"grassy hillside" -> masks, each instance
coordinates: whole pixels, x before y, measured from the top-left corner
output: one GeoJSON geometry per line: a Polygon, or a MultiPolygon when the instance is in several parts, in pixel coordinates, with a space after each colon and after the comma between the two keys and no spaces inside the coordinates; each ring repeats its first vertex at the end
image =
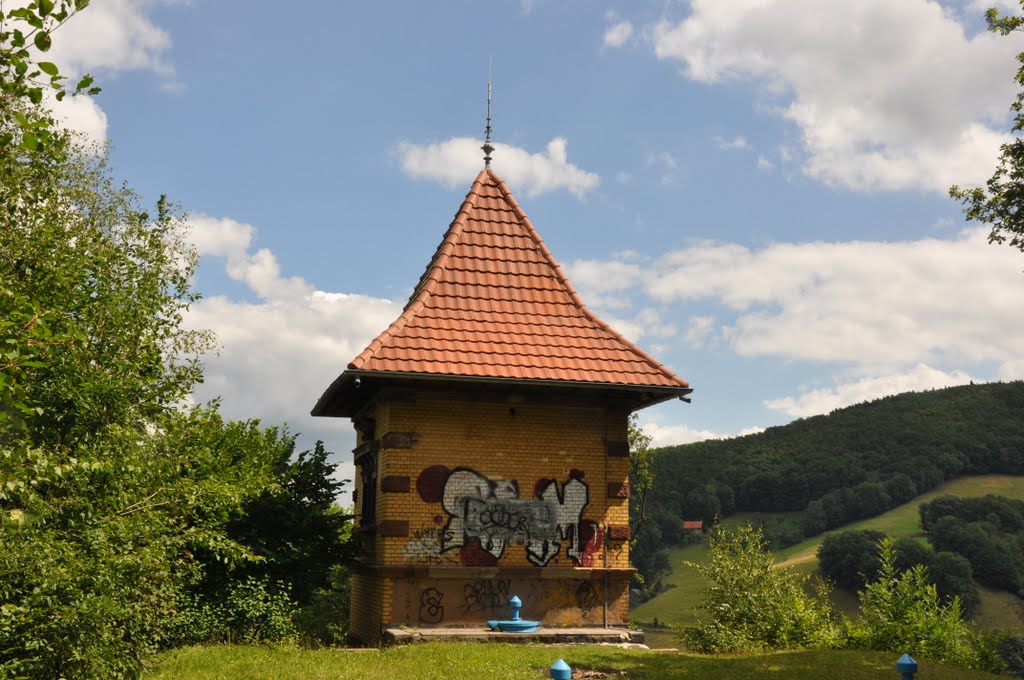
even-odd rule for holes
{"type": "MultiPolygon", "coordinates": [[[[920,505],[942,495],[953,495],[967,497],[994,494],[1024,500],[1024,477],[986,475],[957,479],[877,517],[852,523],[830,531],[826,535],[848,530],[867,529],[879,530],[893,537],[917,537],[922,539],[918,510],[920,505]]],[[[673,625],[691,625],[695,620],[694,606],[698,603],[703,582],[693,569],[683,566],[682,561],[702,562],[706,557],[706,545],[700,544],[671,550],[669,557],[674,571],[664,580],[676,587],[633,609],[633,621],[650,622],[655,620],[673,625]]],[[[1013,594],[981,588],[982,604],[976,621],[984,627],[1024,630],[1022,601],[1013,594]]],[[[791,567],[802,573],[811,574],[817,571],[817,551],[824,534],[777,552],[776,557],[781,566],[791,567]]],[[[855,613],[857,605],[856,594],[838,589],[832,597],[837,607],[849,614],[855,613]]],[[[764,516],[752,514],[741,514],[729,519],[728,524],[741,523],[764,516]]]]}
{"type": "MultiPolygon", "coordinates": [[[[371,651],[355,651],[340,649],[305,650],[266,647],[192,647],[160,655],[157,667],[142,677],[146,680],[375,680],[450,680],[456,678],[487,678],[491,680],[537,680],[548,676],[547,669],[560,657],[572,666],[575,677],[624,677],[636,680],[732,680],[739,677],[750,680],[816,680],[826,674],[850,680],[875,680],[894,676],[895,654],[869,652],[816,650],[732,657],[705,657],[645,650],[590,646],[557,646],[456,643],[434,643],[371,651]]],[[[998,676],[926,662],[920,663],[920,676],[932,680],[981,680],[998,676]]]]}
{"type": "Polygon", "coordinates": [[[1024,475],[1024,381],[963,386],[891,396],[838,410],[830,414],[803,419],[753,435],[663,448],[655,452],[652,465],[657,483],[647,505],[650,519],[638,533],[633,553],[634,562],[649,583],[655,581],[659,564],[656,555],[663,546],[679,542],[681,520],[728,517],[738,512],[791,513],[785,523],[766,528],[766,535],[790,543],[890,510],[953,479],[974,475],[1024,475]]]}

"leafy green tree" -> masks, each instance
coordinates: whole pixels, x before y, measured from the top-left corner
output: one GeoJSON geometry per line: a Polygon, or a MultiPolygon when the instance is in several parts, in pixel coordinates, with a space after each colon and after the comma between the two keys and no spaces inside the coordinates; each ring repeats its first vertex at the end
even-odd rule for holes
{"type": "Polygon", "coordinates": [[[240,564],[260,557],[228,535],[227,522],[251,499],[274,485],[273,467],[284,444],[278,432],[252,423],[225,423],[212,406],[181,410],[179,404],[202,376],[198,355],[212,345],[210,335],[185,329],[182,316],[196,296],[189,287],[196,256],[186,243],[183,219],[162,199],[152,214],[139,206],[138,197],[110,177],[104,152],[87,149],[54,127],[41,103],[43,87],[65,92],[54,65],[33,59],[26,46],[45,53],[55,28],[86,3],[37,0],[15,10],[0,7],[0,347],[0,677],[113,678],[137,676],[146,656],[166,642],[180,592],[203,570],[195,555],[202,550],[224,562],[240,564]]]}
{"type": "Polygon", "coordinates": [[[95,94],[101,90],[94,86],[92,77],[85,74],[72,89],[68,87],[56,64],[44,59],[52,44],[52,35],[71,18],[89,4],[89,0],[35,0],[12,9],[0,6],[0,99],[5,109],[15,113],[0,120],[0,157],[9,157],[41,151],[54,151],[48,148],[56,136],[53,127],[53,121],[46,109],[41,107],[45,91],[51,92],[57,100],[62,100],[66,95],[95,94]]]}
{"type": "Polygon", "coordinates": [[[654,488],[655,476],[652,466],[653,450],[651,446],[653,438],[645,433],[639,425],[637,414],[631,414],[628,421],[629,467],[631,510],[630,516],[631,524],[631,549],[636,545],[636,539],[648,518],[650,496],[654,488]]]}
{"type": "Polygon", "coordinates": [[[702,653],[721,653],[804,647],[836,647],[842,642],[842,628],[829,604],[827,587],[818,582],[810,594],[805,586],[809,582],[791,571],[777,567],[760,531],[748,525],[731,532],[716,526],[709,538],[708,562],[704,563],[687,563],[708,580],[699,608],[709,613],[711,621],[683,630],[682,639],[689,648],[702,653]]]}
{"type": "Polygon", "coordinates": [[[837,586],[851,590],[861,587],[876,576],[879,565],[878,544],[886,536],[882,532],[870,530],[847,531],[827,536],[822,540],[817,552],[819,567],[823,575],[832,580],[837,586]]]}
{"type": "Polygon", "coordinates": [[[885,537],[879,545],[880,571],[878,579],[868,583],[860,594],[861,619],[850,626],[850,641],[852,646],[867,649],[910,653],[913,657],[970,665],[972,658],[969,629],[962,619],[959,600],[955,598],[947,606],[941,603],[935,586],[929,582],[926,568],[921,564],[903,572],[898,572],[892,540],[885,537]]]}
{"type": "MultiPolygon", "coordinates": [[[[1005,243],[1024,252],[1024,164],[1024,142],[1019,135],[1024,129],[1024,51],[1016,56],[1019,64],[1015,79],[1022,88],[1010,108],[1013,113],[1011,129],[1015,136],[1012,140],[1001,145],[999,158],[994,172],[983,187],[964,188],[956,185],[950,188],[950,195],[964,205],[964,213],[968,220],[991,224],[990,243],[1005,243]]],[[[1002,15],[994,7],[987,10],[985,16],[989,30],[1004,36],[1024,28],[1024,16],[1002,15]]]]}
{"type": "MultiPolygon", "coordinates": [[[[205,563],[203,579],[192,588],[194,606],[208,611],[229,606],[232,583],[263,583],[270,594],[285,594],[295,607],[300,633],[318,644],[331,644],[343,641],[347,622],[347,585],[339,583],[352,557],[355,544],[350,541],[350,515],[336,504],[337,496],[348,481],[334,477],[338,464],[329,463],[323,442],[316,442],[314,449],[293,456],[294,440],[286,437],[287,444],[279,448],[272,464],[278,485],[249,500],[228,525],[228,535],[260,559],[240,564],[226,564],[205,553],[196,557],[205,563]],[[337,620],[331,622],[324,620],[327,615],[337,620]],[[328,613],[331,602],[336,608],[328,613]]],[[[211,641],[241,637],[226,627],[212,638],[194,637],[192,642],[211,641]]]]}

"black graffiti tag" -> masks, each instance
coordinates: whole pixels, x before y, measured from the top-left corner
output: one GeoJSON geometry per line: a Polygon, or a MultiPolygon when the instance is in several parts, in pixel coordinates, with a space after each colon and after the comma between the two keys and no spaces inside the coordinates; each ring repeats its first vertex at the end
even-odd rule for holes
{"type": "Polygon", "coordinates": [[[419,618],[421,622],[431,624],[440,623],[444,617],[444,607],[442,603],[444,594],[435,588],[431,587],[422,591],[420,601],[419,618]]]}
{"type": "Polygon", "coordinates": [[[480,580],[464,585],[464,612],[468,613],[480,611],[491,611],[508,607],[510,580],[480,580]]]}

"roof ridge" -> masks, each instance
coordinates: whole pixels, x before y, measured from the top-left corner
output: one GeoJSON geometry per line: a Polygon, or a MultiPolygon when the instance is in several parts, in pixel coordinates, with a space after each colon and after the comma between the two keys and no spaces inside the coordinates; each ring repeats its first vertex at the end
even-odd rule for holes
{"type": "Polygon", "coordinates": [[[563,284],[572,301],[586,317],[619,340],[667,378],[688,385],[686,381],[678,377],[671,371],[590,311],[582,300],[539,234],[502,179],[488,168],[483,171],[494,181],[531,237],[535,240],[542,254],[552,267],[558,280],[563,284]]]}

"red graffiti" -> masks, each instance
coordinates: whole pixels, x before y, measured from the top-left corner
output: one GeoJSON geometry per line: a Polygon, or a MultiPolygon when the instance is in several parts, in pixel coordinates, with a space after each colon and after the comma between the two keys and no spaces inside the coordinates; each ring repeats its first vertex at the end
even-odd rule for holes
{"type": "Polygon", "coordinates": [[[581,520],[575,528],[579,533],[582,555],[577,559],[578,566],[585,567],[590,567],[594,566],[594,558],[602,548],[604,541],[604,536],[598,524],[592,520],[581,520]]]}
{"type": "Polygon", "coordinates": [[[552,484],[556,484],[555,479],[545,478],[543,479],[539,479],[535,484],[533,493],[535,498],[542,498],[542,493],[548,486],[552,484]]]}
{"type": "Polygon", "coordinates": [[[488,567],[497,566],[498,558],[482,548],[479,538],[469,536],[460,551],[460,561],[464,566],[481,567],[488,567]]]}
{"type": "Polygon", "coordinates": [[[435,465],[423,469],[417,479],[416,484],[417,491],[422,500],[429,503],[438,503],[442,501],[444,492],[445,483],[450,471],[446,466],[440,465],[435,465]]]}

